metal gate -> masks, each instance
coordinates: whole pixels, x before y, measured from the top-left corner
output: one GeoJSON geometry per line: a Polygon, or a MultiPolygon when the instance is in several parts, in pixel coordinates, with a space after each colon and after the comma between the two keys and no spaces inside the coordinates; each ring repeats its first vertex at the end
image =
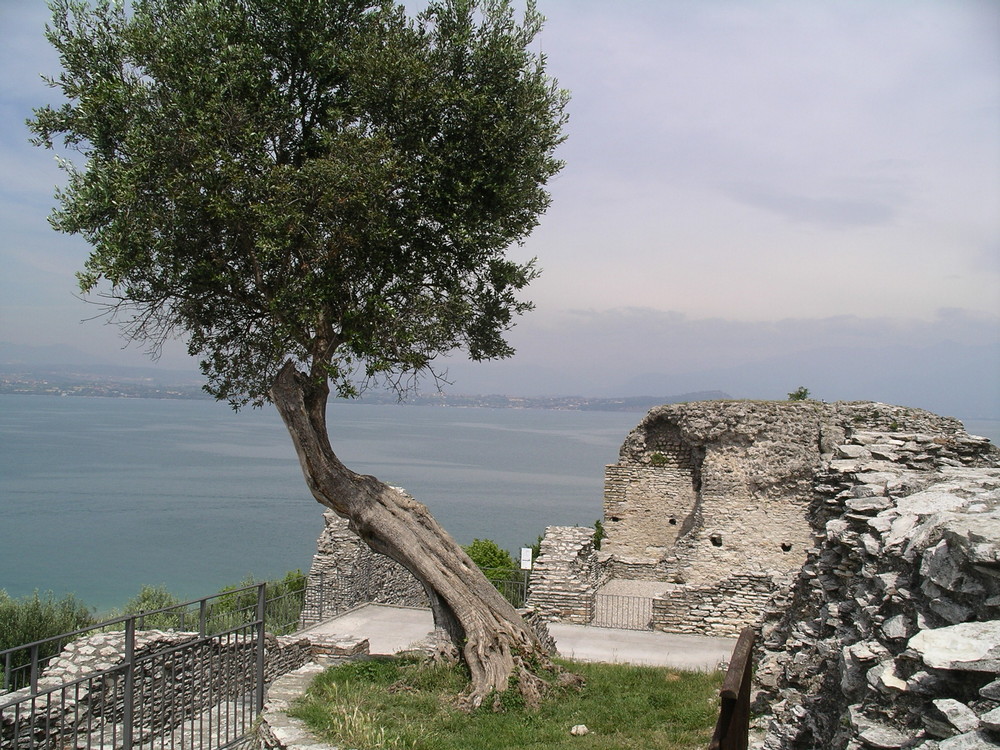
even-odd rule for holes
{"type": "Polygon", "coordinates": [[[596,594],[594,601],[594,612],[591,625],[600,627],[635,630],[652,630],[652,598],[644,596],[634,596],[603,594],[596,594]]]}

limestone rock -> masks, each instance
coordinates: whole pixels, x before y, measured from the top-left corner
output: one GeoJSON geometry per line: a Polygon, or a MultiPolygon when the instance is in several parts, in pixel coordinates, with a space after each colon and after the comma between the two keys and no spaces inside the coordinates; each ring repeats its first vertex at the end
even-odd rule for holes
{"type": "Polygon", "coordinates": [[[958,733],[966,733],[979,728],[980,722],[974,711],[964,704],[954,699],[948,698],[931,701],[933,705],[942,713],[950,726],[958,733]]]}
{"type": "Polygon", "coordinates": [[[955,736],[941,741],[939,745],[939,750],[996,750],[1000,745],[996,744],[984,731],[978,730],[976,731],[955,736]]]}
{"type": "Polygon", "coordinates": [[[983,714],[980,718],[983,727],[995,732],[1000,732],[1000,708],[996,708],[983,714]]]}
{"type": "Polygon", "coordinates": [[[968,622],[935,629],[924,630],[912,637],[907,645],[919,654],[926,665],[932,668],[995,673],[1000,672],[1000,619],[981,622],[968,622]]]}

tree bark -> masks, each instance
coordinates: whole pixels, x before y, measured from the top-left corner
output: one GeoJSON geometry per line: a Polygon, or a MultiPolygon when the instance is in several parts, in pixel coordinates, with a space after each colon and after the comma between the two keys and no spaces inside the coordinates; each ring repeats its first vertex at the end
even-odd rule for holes
{"type": "Polygon", "coordinates": [[[294,443],[307,485],[316,500],[349,520],[349,527],[375,550],[400,563],[423,584],[431,603],[435,625],[446,630],[467,664],[471,675],[469,690],[461,696],[463,705],[477,708],[489,695],[503,693],[514,681],[528,704],[536,702],[546,686],[537,673],[542,670],[556,671],[536,635],[446,531],[433,518],[424,505],[371,476],[355,474],[338,459],[330,444],[325,415],[329,392],[326,380],[312,380],[287,362],[270,389],[271,398],[283,420],[294,443]]]}

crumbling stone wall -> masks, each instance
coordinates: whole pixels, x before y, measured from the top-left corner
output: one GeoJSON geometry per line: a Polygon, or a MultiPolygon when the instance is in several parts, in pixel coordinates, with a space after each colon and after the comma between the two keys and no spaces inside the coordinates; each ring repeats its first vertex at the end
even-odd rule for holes
{"type": "Polygon", "coordinates": [[[792,589],[768,611],[762,630],[763,646],[756,675],[758,726],[763,732],[754,745],[769,750],[893,748],[928,750],[972,750],[1000,746],[1000,475],[998,452],[987,440],[961,433],[910,432],[884,422],[878,430],[852,430],[817,481],[809,518],[817,541],[792,589]]]}
{"type": "Polygon", "coordinates": [[[643,433],[641,448],[630,446],[628,459],[606,468],[604,495],[604,522],[608,538],[607,547],[621,559],[644,558],[661,558],[684,532],[689,531],[695,521],[703,453],[701,449],[684,441],[676,425],[666,420],[652,422],[643,433]]]}
{"type": "Polygon", "coordinates": [[[595,592],[606,581],[606,575],[598,561],[593,545],[594,528],[551,526],[546,528],[538,557],[531,572],[528,605],[541,620],[560,620],[582,624],[586,624],[593,620],[595,592]]]}
{"type": "Polygon", "coordinates": [[[325,527],[317,541],[317,552],[313,558],[308,577],[308,585],[301,623],[305,628],[363,603],[375,603],[400,606],[429,606],[423,586],[407,570],[390,558],[375,552],[350,529],[347,520],[327,510],[324,514],[325,527]]]}
{"type": "Polygon", "coordinates": [[[813,478],[833,458],[835,446],[843,443],[846,435],[860,429],[906,430],[945,437],[965,434],[960,422],[921,410],[868,402],[835,403],[801,402],[714,401],[661,406],[651,410],[623,442],[618,463],[606,469],[603,563],[615,578],[640,578],[675,583],[654,606],[654,627],[671,632],[699,632],[716,635],[736,634],[744,625],[757,623],[770,597],[790,584],[813,544],[808,512],[813,498],[813,478]]]}

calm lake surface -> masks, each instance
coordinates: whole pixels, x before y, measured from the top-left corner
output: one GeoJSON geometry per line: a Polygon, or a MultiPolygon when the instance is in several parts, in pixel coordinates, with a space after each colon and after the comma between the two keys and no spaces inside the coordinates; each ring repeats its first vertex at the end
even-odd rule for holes
{"type": "MultiPolygon", "coordinates": [[[[322,525],[322,508],[308,495],[290,440],[273,408],[235,413],[217,402],[0,395],[0,587],[15,597],[40,591],[72,592],[98,610],[120,606],[144,584],[163,584],[184,599],[208,594],[252,574],[259,579],[279,576],[289,569],[307,569],[322,525]]],[[[547,525],[590,524],[602,514],[603,466],[616,461],[619,445],[643,415],[634,413],[426,407],[337,403],[329,411],[334,448],[349,467],[411,491],[462,545],[486,536],[513,551],[534,541],[547,525]]]]}
{"type": "MultiPolygon", "coordinates": [[[[259,579],[282,576],[287,569],[307,569],[322,525],[322,508],[307,493],[290,440],[273,408],[235,413],[217,402],[0,395],[0,587],[15,596],[50,590],[58,594],[72,592],[100,611],[120,606],[144,584],[164,585],[183,599],[208,595],[251,574],[259,579]]],[[[336,403],[329,412],[334,448],[349,467],[411,491],[462,545],[486,536],[515,553],[551,525],[590,524],[602,514],[603,466],[616,461],[620,444],[643,415],[633,413],[427,407],[336,403]]],[[[998,421],[969,421],[968,431],[998,440],[998,421]]]]}

